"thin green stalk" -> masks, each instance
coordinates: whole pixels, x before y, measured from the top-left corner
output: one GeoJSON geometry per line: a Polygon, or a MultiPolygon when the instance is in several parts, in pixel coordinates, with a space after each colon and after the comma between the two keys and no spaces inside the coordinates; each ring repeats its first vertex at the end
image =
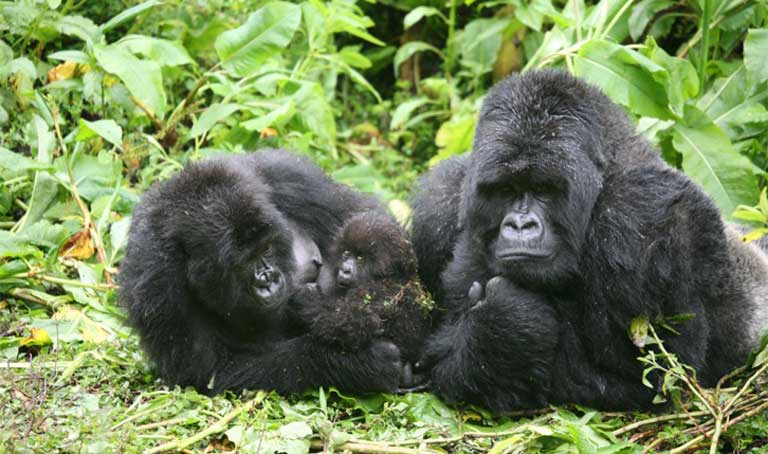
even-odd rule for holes
{"type": "Polygon", "coordinates": [[[445,72],[447,78],[450,78],[450,72],[453,67],[455,56],[454,39],[456,24],[456,20],[457,0],[450,0],[450,7],[448,23],[448,27],[447,48],[444,72],[445,72]]]}
{"type": "Polygon", "coordinates": [[[706,79],[706,70],[709,50],[710,22],[710,16],[711,0],[704,0],[703,12],[702,17],[702,22],[700,28],[702,32],[702,45],[700,57],[699,70],[700,92],[703,92],[706,79]]]}

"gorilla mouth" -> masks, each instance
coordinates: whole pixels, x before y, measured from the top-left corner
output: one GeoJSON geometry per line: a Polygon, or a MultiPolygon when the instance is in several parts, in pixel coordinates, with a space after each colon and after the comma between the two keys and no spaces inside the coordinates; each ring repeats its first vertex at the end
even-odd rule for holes
{"type": "Polygon", "coordinates": [[[496,258],[503,261],[541,260],[549,259],[554,256],[554,251],[524,249],[526,250],[516,249],[507,250],[496,252],[496,258]]]}
{"type": "Polygon", "coordinates": [[[279,304],[282,300],[281,296],[285,287],[285,280],[281,272],[274,270],[261,272],[257,277],[257,281],[253,288],[255,295],[266,305],[279,304]]]}

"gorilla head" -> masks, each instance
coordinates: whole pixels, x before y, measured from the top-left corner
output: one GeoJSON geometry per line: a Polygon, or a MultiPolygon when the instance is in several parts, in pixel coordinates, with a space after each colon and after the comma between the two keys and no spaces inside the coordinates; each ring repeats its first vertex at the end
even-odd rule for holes
{"type": "Polygon", "coordinates": [[[223,317],[238,316],[240,324],[282,309],[296,286],[316,279],[321,261],[319,248],[304,232],[285,218],[270,201],[270,188],[260,180],[238,172],[230,166],[191,167],[174,182],[173,192],[195,194],[195,198],[189,197],[186,204],[171,207],[172,213],[164,212],[173,221],[168,223],[170,238],[185,255],[186,277],[192,292],[202,305],[223,317]]]}
{"type": "Polygon", "coordinates": [[[541,72],[509,79],[497,85],[487,96],[479,118],[473,151],[464,183],[458,222],[469,230],[474,249],[490,267],[493,274],[507,276],[524,285],[545,286],[562,285],[577,272],[577,262],[592,210],[602,187],[611,139],[606,134],[634,134],[626,117],[600,92],[576,79],[555,72],[541,72]],[[553,84],[551,78],[562,79],[553,84]]]}
{"type": "Polygon", "coordinates": [[[318,283],[325,294],[340,296],[354,288],[365,287],[375,280],[393,279],[402,284],[416,276],[416,257],[404,231],[393,218],[383,213],[369,211],[352,217],[343,225],[336,237],[320,274],[318,283]]]}

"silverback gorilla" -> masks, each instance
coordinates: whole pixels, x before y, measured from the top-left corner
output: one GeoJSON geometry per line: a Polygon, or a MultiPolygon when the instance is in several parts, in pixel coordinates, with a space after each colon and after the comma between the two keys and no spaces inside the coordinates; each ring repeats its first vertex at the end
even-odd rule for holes
{"type": "Polygon", "coordinates": [[[385,210],[372,198],[329,180],[322,170],[306,159],[283,151],[271,150],[240,156],[232,156],[195,163],[171,179],[150,189],[135,209],[125,258],[120,269],[120,299],[127,307],[131,324],[138,330],[144,349],[168,384],[191,385],[201,391],[210,393],[247,388],[274,389],[285,394],[313,387],[333,385],[352,392],[397,390],[401,375],[400,352],[393,343],[376,338],[355,352],[346,352],[311,335],[295,314],[312,302],[295,298],[300,289],[316,280],[323,256],[329,253],[335,235],[346,221],[361,212],[385,210]]]}
{"type": "Polygon", "coordinates": [[[669,167],[645,139],[636,134],[628,116],[597,89],[560,71],[542,71],[512,77],[498,84],[487,96],[479,117],[472,153],[444,162],[424,177],[414,199],[413,240],[423,281],[435,296],[441,316],[436,333],[429,339],[425,359],[435,391],[450,401],[477,403],[498,411],[556,403],[578,403],[604,409],[650,408],[654,391],[642,385],[638,351],[626,333],[632,319],[640,315],[653,319],[691,313],[693,318],[675,327],[678,334],[660,330],[666,346],[694,368],[703,384],[713,384],[717,378],[746,359],[762,328],[768,326],[768,262],[758,246],[741,243],[737,230],[725,224],[711,200],[685,175],[669,167]]]}

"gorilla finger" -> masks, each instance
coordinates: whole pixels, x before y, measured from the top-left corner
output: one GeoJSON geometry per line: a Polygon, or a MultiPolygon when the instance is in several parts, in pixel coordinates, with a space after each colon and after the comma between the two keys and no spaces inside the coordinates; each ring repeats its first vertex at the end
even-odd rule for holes
{"type": "Polygon", "coordinates": [[[476,303],[483,299],[484,295],[484,290],[482,285],[477,281],[473,282],[468,291],[468,298],[471,303],[476,303]]]}
{"type": "Polygon", "coordinates": [[[414,384],[413,379],[414,379],[413,370],[413,365],[409,362],[404,362],[401,373],[400,385],[405,387],[409,387],[414,384]]]}

